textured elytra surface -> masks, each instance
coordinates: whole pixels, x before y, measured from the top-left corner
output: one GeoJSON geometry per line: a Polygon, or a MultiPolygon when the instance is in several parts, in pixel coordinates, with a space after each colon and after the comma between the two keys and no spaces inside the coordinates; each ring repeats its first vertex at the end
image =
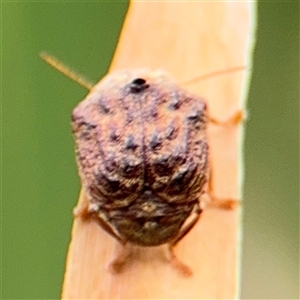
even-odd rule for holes
{"type": "Polygon", "coordinates": [[[184,222],[197,206],[208,182],[208,147],[205,133],[207,120],[205,103],[181,88],[170,79],[168,75],[161,71],[142,70],[120,71],[106,76],[73,111],[73,130],[75,137],[77,158],[81,178],[91,204],[91,212],[97,214],[111,229],[111,233],[123,241],[148,246],[157,245],[171,241],[177,237],[184,222]]]}

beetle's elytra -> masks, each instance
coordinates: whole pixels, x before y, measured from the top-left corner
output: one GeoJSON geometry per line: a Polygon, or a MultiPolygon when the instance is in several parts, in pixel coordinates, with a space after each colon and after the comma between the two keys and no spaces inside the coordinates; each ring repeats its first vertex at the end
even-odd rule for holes
{"type": "Polygon", "coordinates": [[[167,243],[172,247],[193,227],[200,215],[200,196],[205,192],[209,176],[208,155],[208,147],[206,133],[207,116],[205,102],[181,88],[164,72],[141,69],[126,71],[120,71],[106,76],[74,110],[72,116],[72,124],[76,145],[76,153],[81,179],[89,200],[88,213],[96,217],[104,229],[124,244],[129,243],[145,246],[154,246],[167,243]],[[190,215],[189,222],[184,223],[190,215]]]}

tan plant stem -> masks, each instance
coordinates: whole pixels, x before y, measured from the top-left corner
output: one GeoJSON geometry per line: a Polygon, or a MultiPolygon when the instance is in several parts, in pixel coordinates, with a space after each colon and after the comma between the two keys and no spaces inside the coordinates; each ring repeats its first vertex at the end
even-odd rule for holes
{"type": "MultiPolygon", "coordinates": [[[[198,223],[176,247],[175,252],[178,258],[193,269],[193,276],[185,278],[170,265],[166,246],[151,248],[131,247],[128,263],[121,274],[113,274],[107,270],[108,264],[121,252],[119,243],[100,228],[97,222],[75,219],[68,256],[62,296],[63,299],[235,299],[238,293],[238,281],[240,217],[240,208],[228,210],[208,208],[202,214],[198,223]]],[[[182,2],[168,1],[146,2],[131,2],[116,52],[110,70],[144,67],[164,69],[180,82],[187,82],[204,74],[241,66],[249,66],[251,31],[251,4],[246,2],[182,2]]],[[[209,136],[212,172],[212,192],[217,199],[241,199],[241,125],[229,126],[217,126],[212,123],[209,127],[209,136]]],[[[210,113],[214,120],[225,120],[244,107],[242,99],[246,74],[246,70],[213,77],[184,85],[187,89],[207,101],[210,113]]],[[[79,202],[84,201],[85,193],[82,189],[79,202]]]]}

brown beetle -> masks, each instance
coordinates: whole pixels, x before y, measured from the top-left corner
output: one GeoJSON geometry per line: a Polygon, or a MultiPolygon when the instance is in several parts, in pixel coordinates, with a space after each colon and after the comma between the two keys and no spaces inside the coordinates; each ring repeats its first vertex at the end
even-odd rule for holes
{"type": "MultiPolygon", "coordinates": [[[[108,75],[94,87],[54,58],[46,54],[42,54],[43,59],[76,81],[92,91],[74,110],[72,116],[72,126],[76,144],[76,154],[81,180],[88,200],[74,210],[75,215],[84,219],[93,219],[99,223],[103,229],[124,245],[128,243],[143,246],[156,246],[168,243],[171,256],[171,262],[186,275],[191,275],[190,269],[179,261],[173,253],[173,247],[189,232],[199,219],[203,205],[201,196],[208,192],[209,172],[209,155],[206,131],[208,120],[218,124],[238,124],[244,116],[240,111],[224,123],[207,117],[205,101],[180,88],[164,71],[143,69],[119,71],[108,75]]],[[[126,260],[126,255],[123,253],[110,264],[110,269],[115,272],[120,270],[126,260]]],[[[232,208],[237,202],[231,199],[217,203],[217,207],[232,208]]],[[[236,67],[233,71],[241,69],[236,67]]]]}
{"type": "Polygon", "coordinates": [[[166,73],[160,71],[140,70],[114,72],[104,78],[74,110],[72,116],[77,158],[81,179],[89,200],[88,213],[96,215],[105,230],[123,243],[131,243],[143,246],[155,246],[167,243],[172,247],[193,227],[200,215],[200,197],[205,191],[209,176],[208,161],[208,145],[205,131],[207,120],[205,102],[177,86],[166,73]],[[185,225],[183,224],[192,213],[194,217],[185,225]]]}

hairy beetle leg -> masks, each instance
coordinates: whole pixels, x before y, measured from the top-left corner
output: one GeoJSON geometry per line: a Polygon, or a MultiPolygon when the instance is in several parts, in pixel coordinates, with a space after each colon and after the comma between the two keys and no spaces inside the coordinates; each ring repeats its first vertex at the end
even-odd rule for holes
{"type": "MultiPolygon", "coordinates": [[[[239,199],[222,198],[214,196],[212,192],[209,192],[208,195],[210,198],[209,206],[211,206],[222,209],[231,210],[237,208],[240,203],[239,199]]],[[[246,120],[247,116],[245,111],[243,110],[238,110],[230,117],[225,120],[219,120],[209,116],[209,120],[212,124],[220,126],[236,126],[246,120]]],[[[212,183],[212,173],[211,176],[209,186],[209,190],[211,191],[213,190],[212,183]]]]}
{"type": "Polygon", "coordinates": [[[194,216],[182,229],[177,236],[168,246],[170,257],[170,262],[173,267],[180,271],[180,272],[183,276],[188,277],[192,275],[193,274],[190,268],[180,261],[176,256],[174,252],[174,248],[178,243],[178,242],[182,240],[194,226],[198,221],[200,217],[202,211],[200,207],[199,202],[197,202],[194,209],[194,216]]]}
{"type": "Polygon", "coordinates": [[[205,206],[219,208],[219,209],[232,210],[236,208],[240,205],[240,201],[241,200],[228,197],[217,197],[214,195],[213,182],[212,177],[213,179],[213,173],[211,170],[211,175],[209,183],[209,190],[207,193],[209,200],[205,202],[205,206]]]}
{"type": "Polygon", "coordinates": [[[180,261],[177,257],[174,252],[174,246],[170,245],[169,245],[170,263],[173,267],[177,270],[185,277],[189,277],[193,275],[193,273],[191,269],[186,265],[180,261]]]}
{"type": "Polygon", "coordinates": [[[243,110],[238,110],[231,116],[225,120],[219,120],[209,116],[209,121],[215,125],[222,126],[238,125],[239,124],[245,120],[246,120],[246,112],[243,110]]]}
{"type": "Polygon", "coordinates": [[[121,250],[115,259],[108,265],[108,269],[111,273],[116,274],[121,273],[127,260],[129,255],[129,251],[127,245],[126,247],[126,243],[122,243],[122,247],[121,250]]]}
{"type": "Polygon", "coordinates": [[[116,274],[121,272],[124,266],[129,254],[126,245],[120,238],[112,229],[97,213],[98,209],[95,205],[89,203],[85,198],[83,202],[79,204],[74,208],[73,213],[76,218],[81,218],[83,221],[92,220],[96,221],[108,234],[112,236],[121,244],[122,248],[121,252],[117,256],[108,266],[108,270],[112,273],[116,274]]]}
{"type": "Polygon", "coordinates": [[[91,214],[89,210],[89,202],[87,198],[85,196],[83,200],[83,201],[76,206],[73,210],[73,214],[76,218],[80,218],[84,220],[88,220],[90,218],[90,214],[91,214]]]}
{"type": "Polygon", "coordinates": [[[119,242],[124,245],[124,243],[111,227],[108,222],[107,222],[103,219],[99,213],[99,208],[97,204],[89,203],[85,198],[83,202],[79,204],[74,208],[73,213],[76,218],[80,218],[84,221],[89,221],[93,220],[94,221],[104,229],[106,233],[107,233],[113,237],[119,242]]]}
{"type": "Polygon", "coordinates": [[[210,195],[211,203],[210,201],[210,206],[217,208],[228,210],[232,210],[236,208],[240,205],[240,201],[236,199],[228,199],[220,198],[210,195]]]}
{"type": "Polygon", "coordinates": [[[198,221],[200,217],[202,210],[200,207],[199,202],[197,202],[194,208],[194,217],[184,226],[176,237],[169,245],[169,249],[171,249],[176,246],[177,243],[188,234],[188,233],[194,226],[198,221]]]}

